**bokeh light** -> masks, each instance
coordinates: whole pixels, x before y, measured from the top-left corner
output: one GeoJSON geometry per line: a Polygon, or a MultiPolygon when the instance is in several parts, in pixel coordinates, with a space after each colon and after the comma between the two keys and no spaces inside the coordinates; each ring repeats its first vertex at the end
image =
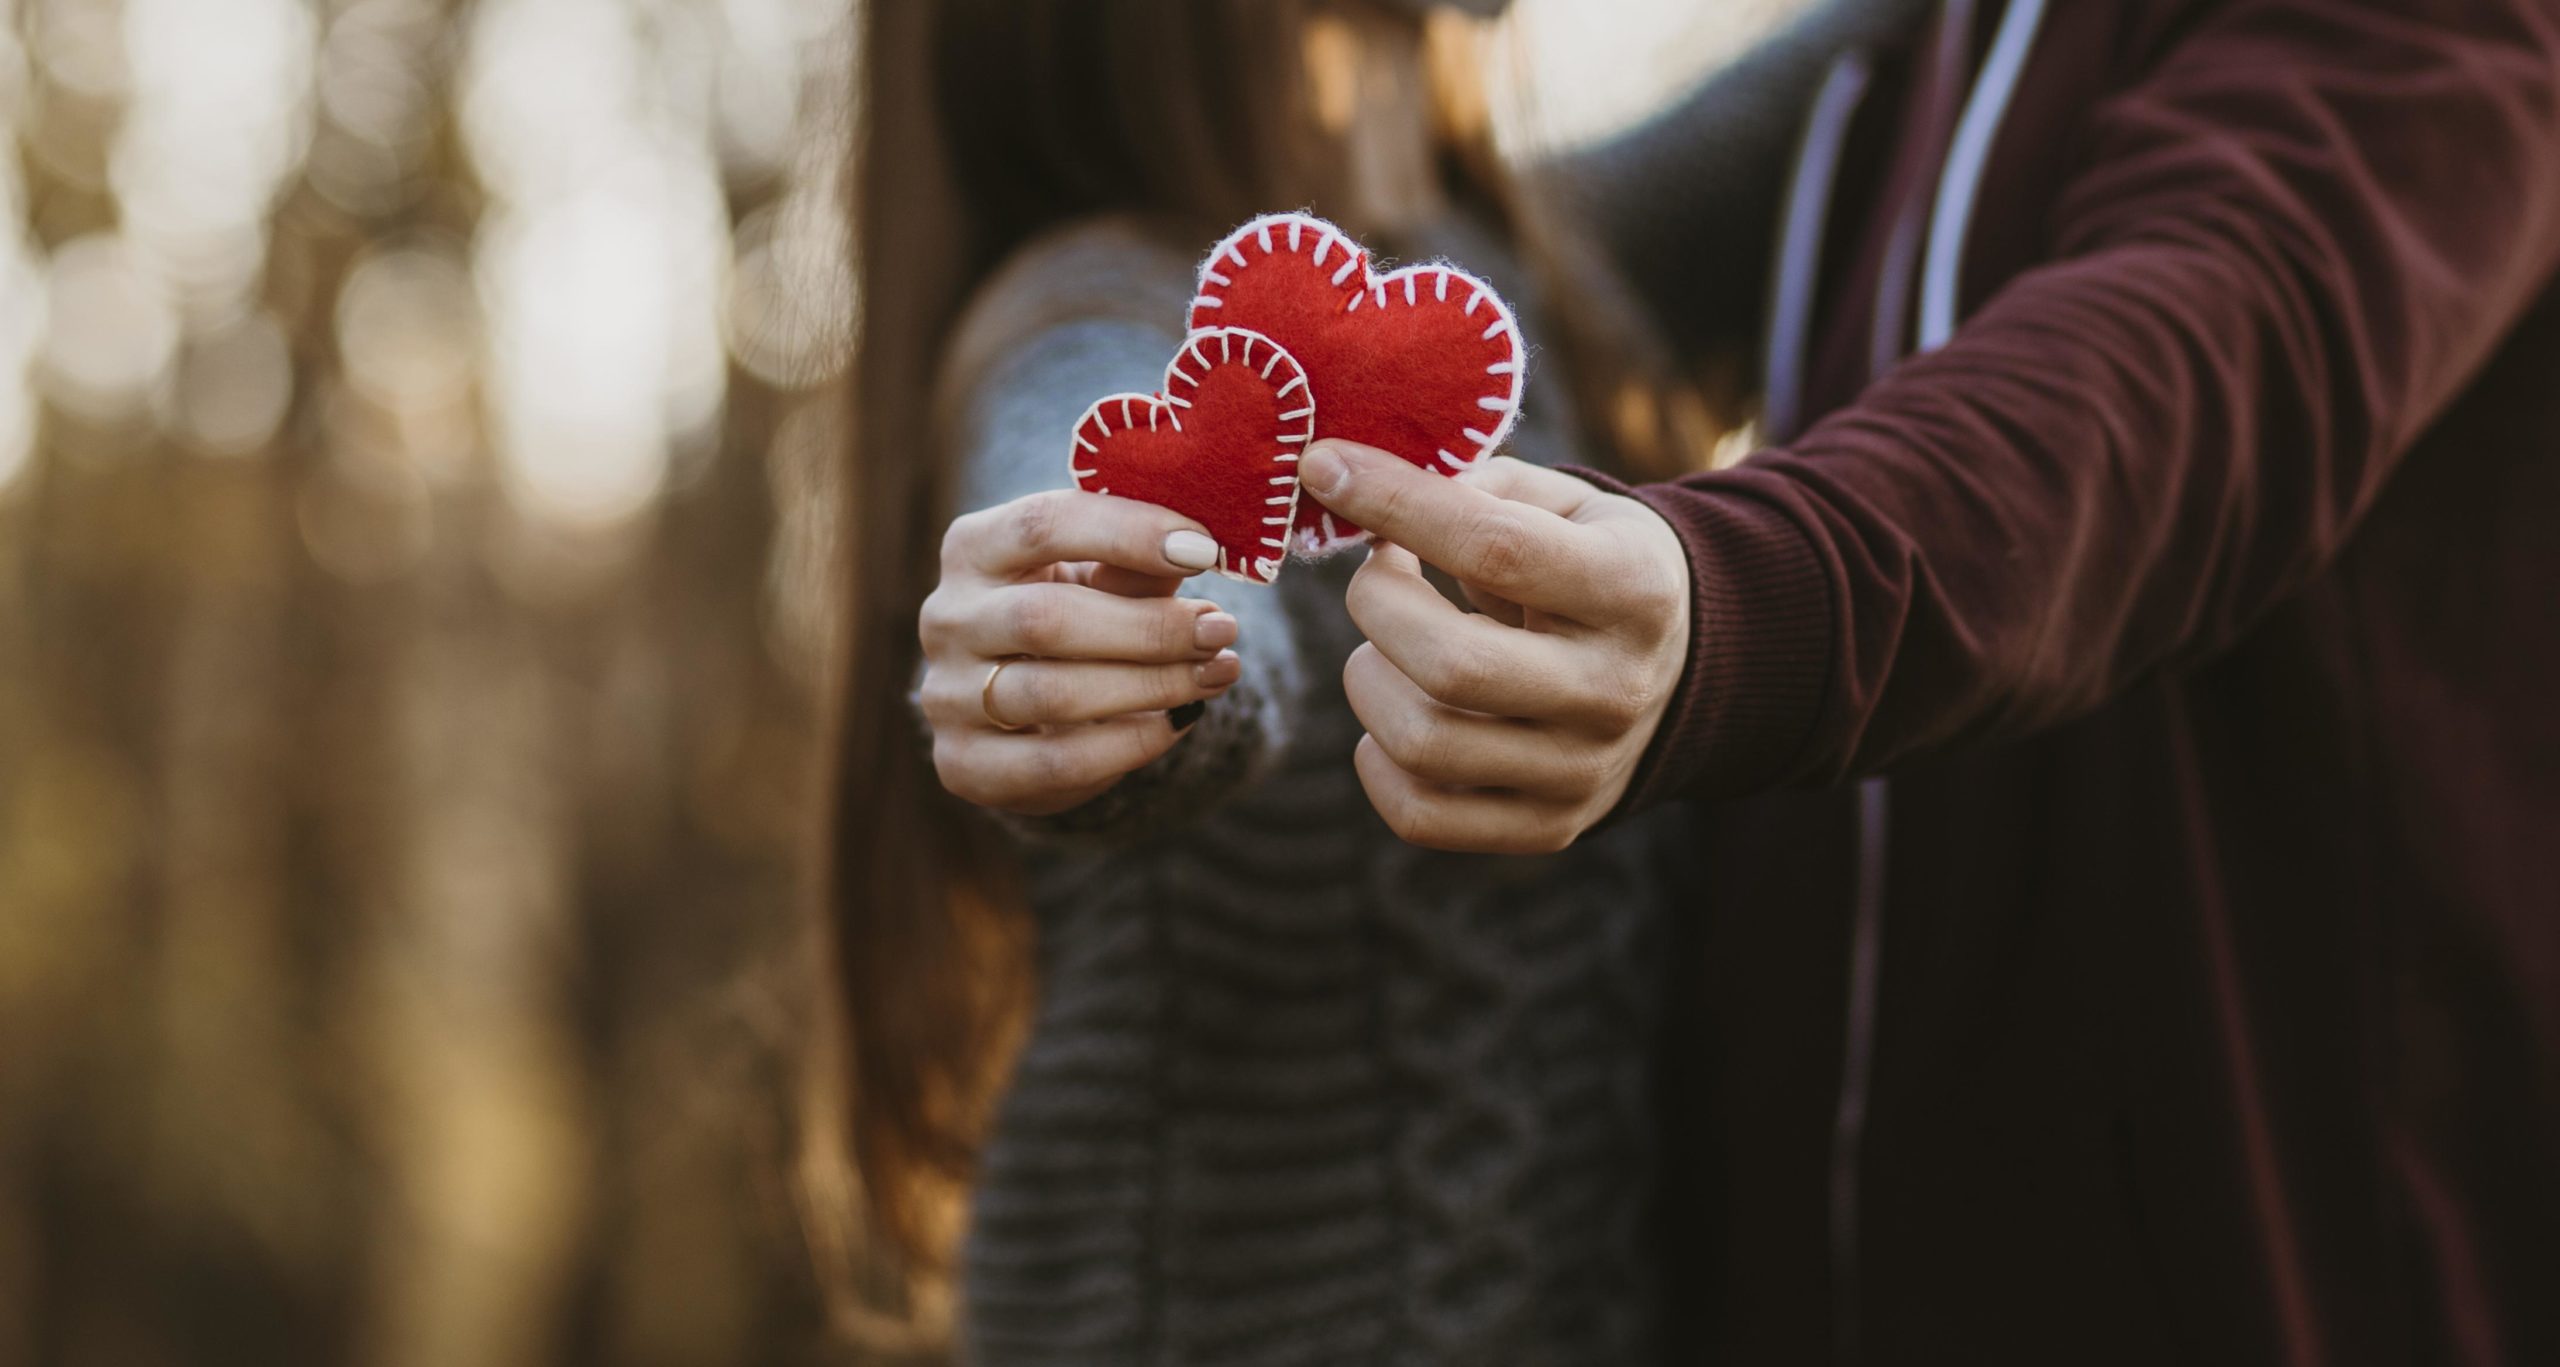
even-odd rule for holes
{"type": "Polygon", "coordinates": [[[40,258],[24,235],[23,185],[14,159],[0,160],[0,227],[0,495],[5,495],[34,455],[39,407],[33,388],[33,367],[48,332],[50,293],[40,258]]]}
{"type": "Polygon", "coordinates": [[[677,122],[688,95],[683,61],[644,61],[635,16],[609,0],[490,0],[476,22],[463,111],[472,154],[497,202],[481,228],[478,281],[489,326],[497,443],[511,487],[530,511],[576,524],[610,523],[640,510],[658,490],[677,440],[716,418],[727,380],[718,319],[727,266],[729,227],[706,126],[677,122]]]}
{"type": "Polygon", "coordinates": [[[844,293],[840,162],[850,101],[844,5],[805,0],[0,0],[0,602],[0,1249],[0,1362],[387,1363],[421,1367],[808,1360],[827,1324],[792,1218],[760,1185],[779,1167],[798,854],[836,515],[831,474],[850,300],[790,301],[791,290],[844,293]],[[766,458],[787,426],[796,455],[787,530],[766,458]]]}
{"type": "Polygon", "coordinates": [[[130,93],[112,155],[110,173],[124,230],[144,258],[196,315],[226,312],[255,284],[266,255],[268,207],[299,168],[308,139],[308,108],[315,21],[302,0],[122,0],[130,93]]]}
{"type": "Polygon", "coordinates": [[[457,408],[469,400],[480,361],[481,322],[468,264],[458,244],[431,239],[388,242],[368,249],[351,268],[338,296],[335,321],[337,347],[347,378],[358,393],[393,415],[428,414],[457,408]]]}
{"type": "Polygon", "coordinates": [[[1806,8],[1809,0],[1610,0],[1602,7],[1585,0],[1513,0],[1504,16],[1485,30],[1497,128],[1505,143],[1529,156],[1587,145],[1638,123],[1694,83],[1806,8]]]}
{"type": "Polygon", "coordinates": [[[293,372],[289,341],[273,315],[255,310],[191,336],[179,364],[175,398],[177,426],[186,441],[198,451],[215,456],[239,456],[261,451],[278,430],[293,394],[293,372]]]}
{"type": "MultiPolygon", "coordinates": [[[[844,589],[844,379],[856,323],[843,168],[854,110],[853,0],[0,0],[0,871],[0,1362],[440,1366],[843,1362],[777,1173],[809,954],[804,872],[825,683],[844,589]]],[[[1528,0],[1483,38],[1515,146],[1569,145],[1620,125],[1799,0],[1630,0],[1597,25],[1579,0],[1528,0]]]]}
{"type": "Polygon", "coordinates": [[[720,200],[705,166],[682,158],[636,152],[590,174],[575,189],[546,193],[529,206],[499,210],[484,229],[479,249],[481,295],[490,323],[498,444],[512,488],[531,510],[577,522],[610,522],[645,506],[664,478],[674,439],[714,418],[726,383],[716,314],[726,255],[720,200]]]}
{"type": "Polygon", "coordinates": [[[66,410],[102,423],[113,421],[139,408],[168,366],[178,341],[178,316],[164,283],[124,237],[101,232],[60,245],[51,258],[43,362],[47,395],[66,410]]]}

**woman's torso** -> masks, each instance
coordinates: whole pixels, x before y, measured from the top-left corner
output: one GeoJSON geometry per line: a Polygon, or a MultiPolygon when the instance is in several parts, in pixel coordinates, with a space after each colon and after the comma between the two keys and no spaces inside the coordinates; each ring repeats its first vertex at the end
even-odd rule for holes
{"type": "MultiPolygon", "coordinates": [[[[1340,689],[1341,664],[1360,639],[1341,601],[1359,552],[1291,568],[1273,589],[1295,659],[1284,741],[1216,804],[1143,823],[1130,841],[1082,831],[1082,847],[1035,852],[1031,880],[1041,939],[1042,1000],[985,1156],[968,1246],[966,1339],[977,1363],[1609,1363],[1647,1360],[1652,1306],[1643,1225],[1652,1164],[1646,1080],[1661,911],[1679,878],[1656,823],[1611,829],[1557,856],[1529,859],[1450,855],[1404,845],[1374,815],[1349,761],[1361,729],[1340,689]]],[[[1562,386],[1533,376],[1518,454],[1553,461],[1564,455],[1562,386]]],[[[1464,256],[1516,298],[1534,340],[1535,303],[1475,239],[1464,256]]]]}

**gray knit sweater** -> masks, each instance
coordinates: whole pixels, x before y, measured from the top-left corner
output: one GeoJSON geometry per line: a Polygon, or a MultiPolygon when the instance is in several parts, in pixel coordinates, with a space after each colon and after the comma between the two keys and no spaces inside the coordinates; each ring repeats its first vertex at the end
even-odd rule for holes
{"type": "MultiPolygon", "coordinates": [[[[1239,618],[1245,675],[1164,758],[1081,810],[1019,827],[1031,857],[1044,995],[985,1157],[966,1253],[964,1340],[979,1367],[1043,1364],[1378,1364],[1601,1367],[1651,1361],[1656,1301],[1644,1224],[1654,1165],[1647,1084],[1664,918],[1686,899],[1664,825],[1631,822],[1542,859],[1451,856],[1405,846],[1373,814],[1349,761],[1360,728],[1340,689],[1340,668],[1359,638],[1342,605],[1357,553],[1290,567],[1273,588],[1202,577],[1187,587],[1239,618]]],[[[1746,330],[1757,292],[1722,288],[1755,277],[1775,199],[1802,102],[1831,49],[1890,27],[1915,0],[1835,0],[1657,123],[1547,179],[1544,191],[1580,212],[1638,295],[1712,328],[1674,340],[1696,348],[1746,330]]],[[[981,292],[953,354],[969,358],[950,401],[971,508],[1066,483],[1065,434],[1086,403],[1105,392],[1155,390],[1190,293],[1192,259],[1123,227],[1096,223],[1029,248],[981,292]]],[[[1518,303],[1534,363],[1514,455],[1551,464],[1569,459],[1564,387],[1534,368],[1540,311],[1495,244],[1453,230],[1404,249],[1457,258],[1518,303]]]]}
{"type": "MultiPolygon", "coordinates": [[[[1644,1077],[1655,994],[1649,949],[1665,896],[1649,825],[1614,831],[1549,859],[1464,858],[1406,846],[1374,815],[1349,762],[1360,729],[1340,689],[1340,667],[1359,639],[1341,599],[1359,552],[1292,567],[1269,589],[1204,576],[1186,587],[1238,616],[1245,673],[1165,758],[1082,810],[1020,827],[1031,849],[1042,1002],[986,1154],[965,1261],[966,1347],[978,1364],[1608,1364],[1644,1359],[1651,1303],[1641,1233],[1650,1163],[1644,1077]]],[[[1041,243],[988,288],[978,315],[1066,317],[997,352],[958,410],[971,507],[1066,483],[1065,433],[1094,396],[1157,387],[1190,292],[1190,260],[1105,224],[1041,243]]],[[[1561,388],[1532,378],[1516,454],[1560,457],[1561,388]]],[[[1490,243],[1428,243],[1500,278],[1490,243]]]]}

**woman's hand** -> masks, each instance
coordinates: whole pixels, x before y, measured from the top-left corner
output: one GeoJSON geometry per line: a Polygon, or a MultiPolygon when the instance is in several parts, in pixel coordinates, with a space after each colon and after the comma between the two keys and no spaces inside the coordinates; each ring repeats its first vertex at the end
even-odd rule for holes
{"type": "Polygon", "coordinates": [[[1382,538],[1348,588],[1348,610],[1369,641],[1352,654],[1343,675],[1349,701],[1367,731],[1353,757],[1365,790],[1390,827],[1411,843],[1452,850],[1527,854],[1561,849],[1611,812],[1625,792],[1679,684],[1690,645],[1690,578],[1683,545],[1649,507],[1560,473],[1501,457],[1451,479],[1427,474],[1386,453],[1341,441],[1311,445],[1300,466],[1307,492],[1382,538]],[[1442,596],[1419,572],[1424,560],[1455,576],[1482,613],[1472,615],[1442,596]]]}
{"type": "Polygon", "coordinates": [[[1215,565],[1216,546],[1197,524],[1163,508],[1106,496],[1063,490],[1031,495],[957,519],[943,539],[941,582],[923,605],[918,626],[926,663],[920,703],[934,734],[934,762],[946,789],[977,805],[1028,815],[1056,813],[1090,800],[1172,748],[1180,731],[1167,712],[1217,696],[1240,677],[1236,619],[1207,602],[1173,597],[1183,579],[1215,565]]]}

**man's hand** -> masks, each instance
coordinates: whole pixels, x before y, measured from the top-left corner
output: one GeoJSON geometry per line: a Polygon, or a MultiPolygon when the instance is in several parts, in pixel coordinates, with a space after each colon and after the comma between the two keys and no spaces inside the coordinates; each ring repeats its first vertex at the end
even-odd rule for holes
{"type": "Polygon", "coordinates": [[[1690,643],[1690,584],[1685,552],[1674,531],[1648,507],[1563,474],[1500,457],[1452,479],[1425,473],[1387,453],[1338,440],[1311,445],[1300,465],[1304,491],[1381,539],[1347,591],[1349,611],[1368,639],[1345,666],[1345,691],[1366,730],[1354,760],[1373,805],[1400,836],[1420,846],[1480,852],[1533,853],[1560,850],[1607,815],[1623,796],[1679,682],[1690,643]],[[1481,613],[1470,613],[1444,598],[1419,572],[1425,560],[1458,580],[1481,613]]]}

